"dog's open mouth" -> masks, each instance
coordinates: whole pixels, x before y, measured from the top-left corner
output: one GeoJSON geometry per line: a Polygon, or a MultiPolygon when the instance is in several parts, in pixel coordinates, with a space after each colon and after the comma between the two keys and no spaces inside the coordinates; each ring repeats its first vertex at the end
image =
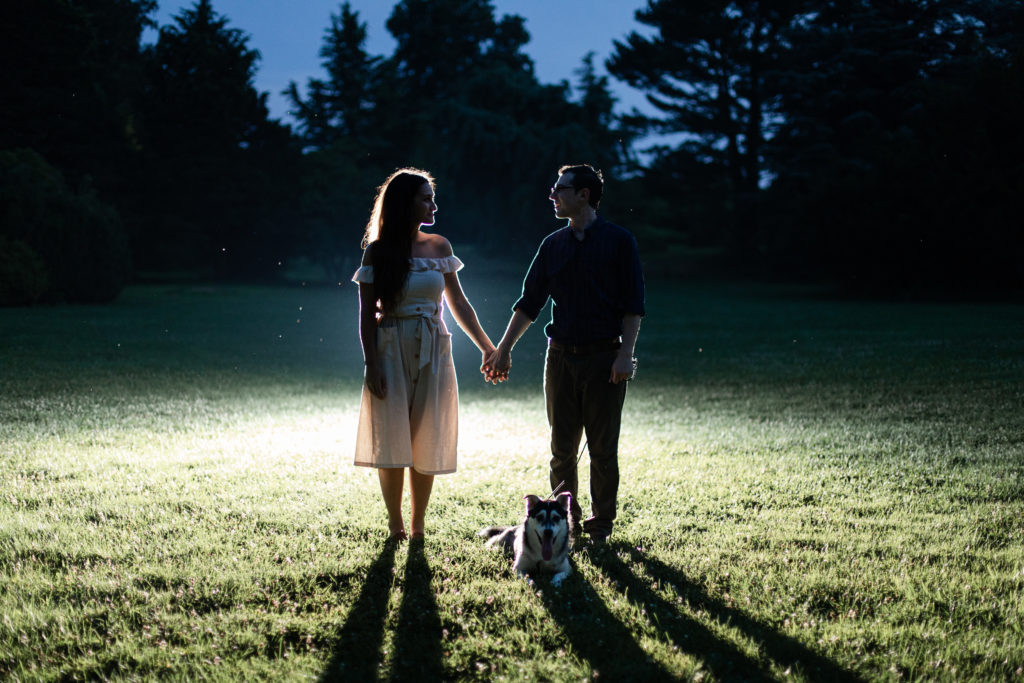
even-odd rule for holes
{"type": "Polygon", "coordinates": [[[553,534],[551,530],[547,528],[541,537],[541,553],[544,561],[550,561],[553,553],[553,534]]]}

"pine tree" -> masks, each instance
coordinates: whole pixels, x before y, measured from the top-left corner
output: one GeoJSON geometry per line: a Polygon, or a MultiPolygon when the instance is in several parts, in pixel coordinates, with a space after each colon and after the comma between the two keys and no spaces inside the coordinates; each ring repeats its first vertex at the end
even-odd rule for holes
{"type": "Polygon", "coordinates": [[[687,154],[708,179],[721,176],[727,185],[721,197],[720,212],[733,218],[723,223],[723,241],[744,252],[753,248],[757,233],[756,197],[765,175],[763,146],[777,114],[776,102],[766,84],[765,76],[785,48],[782,33],[798,10],[798,2],[774,2],[711,0],[652,0],[645,9],[637,10],[636,19],[658,31],[652,38],[633,32],[622,42],[617,41],[607,69],[615,76],[646,92],[649,100],[664,116],[647,122],[657,132],[686,134],[687,142],[672,154],[687,154]]]}
{"type": "Polygon", "coordinates": [[[290,254],[289,224],[280,218],[286,211],[296,157],[287,127],[269,119],[265,93],[259,93],[253,85],[260,54],[248,46],[249,37],[212,8],[211,0],[199,0],[175,17],[172,24],[160,28],[158,41],[149,52],[149,73],[145,112],[146,162],[138,180],[138,202],[134,225],[136,260],[145,268],[191,268],[218,278],[273,278],[290,254]]]}
{"type": "Polygon", "coordinates": [[[357,137],[373,134],[375,111],[377,73],[382,58],[369,55],[364,48],[367,35],[366,23],[359,23],[358,12],[353,11],[349,2],[343,2],[337,14],[332,14],[319,54],[322,59],[321,64],[327,75],[326,79],[309,79],[307,86],[308,96],[304,99],[293,81],[285,92],[294,108],[293,115],[299,123],[298,131],[306,143],[316,148],[326,148],[343,136],[357,137]]]}

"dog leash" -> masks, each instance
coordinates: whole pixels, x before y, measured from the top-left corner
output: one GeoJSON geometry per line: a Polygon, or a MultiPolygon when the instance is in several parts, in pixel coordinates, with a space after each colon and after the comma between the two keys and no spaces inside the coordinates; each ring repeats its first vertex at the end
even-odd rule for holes
{"type": "MultiPolygon", "coordinates": [[[[553,499],[558,492],[565,486],[566,482],[567,481],[563,480],[559,484],[551,493],[548,498],[553,499]]],[[[576,464],[577,468],[583,452],[587,446],[588,442],[585,438],[583,445],[577,458],[576,464]]]]}
{"type": "MultiPolygon", "coordinates": [[[[630,377],[625,380],[627,383],[635,378],[638,365],[637,359],[632,357],[633,371],[630,377]]],[[[565,486],[566,482],[564,479],[551,493],[548,498],[553,499],[558,492],[565,486]]],[[[588,444],[588,440],[586,438],[577,457],[576,464],[577,470],[582,455],[588,444]]]]}

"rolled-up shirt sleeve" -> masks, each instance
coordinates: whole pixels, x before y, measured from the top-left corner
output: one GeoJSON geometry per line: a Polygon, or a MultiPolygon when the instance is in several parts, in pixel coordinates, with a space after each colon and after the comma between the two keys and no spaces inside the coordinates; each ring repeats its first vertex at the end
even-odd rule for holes
{"type": "Polygon", "coordinates": [[[518,310],[528,316],[532,322],[536,320],[547,301],[549,294],[547,279],[545,274],[544,261],[545,244],[542,243],[535,256],[524,280],[521,296],[512,307],[513,311],[518,310]]]}

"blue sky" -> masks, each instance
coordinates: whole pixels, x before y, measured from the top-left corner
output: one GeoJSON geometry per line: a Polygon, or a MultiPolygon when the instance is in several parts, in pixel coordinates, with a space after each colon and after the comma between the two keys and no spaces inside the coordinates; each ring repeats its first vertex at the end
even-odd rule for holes
{"type": "MultiPolygon", "coordinates": [[[[623,40],[632,30],[650,36],[650,29],[634,21],[634,10],[647,5],[646,0],[492,0],[496,15],[517,14],[525,18],[531,41],[524,49],[534,61],[536,74],[541,83],[575,82],[574,70],[580,67],[584,55],[593,50],[600,73],[605,73],[603,63],[612,51],[614,39],[623,40]]],[[[288,121],[286,100],[279,93],[293,80],[304,88],[309,77],[323,77],[318,51],[331,14],[339,11],[341,0],[212,0],[215,11],[229,18],[231,26],[245,31],[250,37],[249,47],[259,50],[262,56],[256,80],[256,89],[267,92],[272,117],[288,121]]],[[[391,0],[351,0],[351,5],[368,27],[367,51],[373,54],[390,55],[396,45],[384,25],[395,3],[391,0]]],[[[635,108],[654,114],[641,93],[614,79],[609,79],[613,93],[619,100],[616,110],[621,113],[635,108]]],[[[194,0],[164,0],[155,18],[160,25],[168,24],[181,9],[194,5],[194,0]]],[[[143,42],[153,42],[156,35],[151,32],[144,35],[143,42]]]]}

